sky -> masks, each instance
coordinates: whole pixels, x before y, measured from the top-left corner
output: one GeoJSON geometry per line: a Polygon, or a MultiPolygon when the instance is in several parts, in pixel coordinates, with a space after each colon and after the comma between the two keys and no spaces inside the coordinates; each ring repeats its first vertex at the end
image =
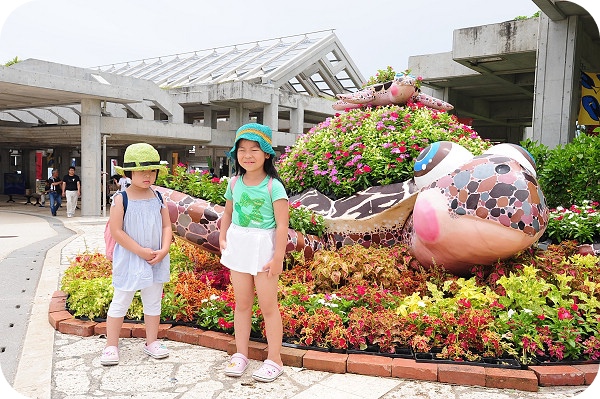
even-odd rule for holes
{"type": "MultiPolygon", "coordinates": [[[[519,16],[532,16],[538,9],[532,0],[420,0],[416,1],[390,0],[359,0],[332,1],[318,0],[284,1],[264,0],[258,1],[220,0],[216,1],[180,0],[104,0],[100,2],[85,0],[0,0],[0,65],[14,58],[24,59],[33,58],[80,67],[89,67],[163,56],[323,30],[334,30],[340,41],[365,78],[389,66],[398,71],[407,69],[409,56],[452,51],[452,32],[456,29],[506,21],[519,16]]],[[[589,10],[592,5],[600,16],[599,0],[575,0],[589,10]]]]}

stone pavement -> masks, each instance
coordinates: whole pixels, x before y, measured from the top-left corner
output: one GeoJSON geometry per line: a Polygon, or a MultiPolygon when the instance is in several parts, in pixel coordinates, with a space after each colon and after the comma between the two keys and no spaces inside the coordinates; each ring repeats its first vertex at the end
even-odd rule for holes
{"type": "MultiPolygon", "coordinates": [[[[103,231],[106,217],[76,217],[67,219],[62,208],[57,218],[51,218],[49,209],[14,203],[5,203],[5,197],[0,196],[0,269],[4,275],[6,263],[17,250],[27,248],[34,252],[41,252],[40,244],[50,236],[56,236],[62,240],[47,250],[35,293],[29,304],[26,330],[13,376],[5,371],[10,360],[0,353],[0,363],[8,383],[0,378],[0,398],[25,397],[44,399],[123,398],[212,398],[216,399],[241,398],[278,398],[311,399],[322,398],[373,399],[377,398],[390,399],[410,398],[421,399],[555,399],[576,397],[582,399],[597,398],[600,391],[599,378],[590,386],[561,387],[541,387],[535,392],[454,385],[434,382],[367,376],[348,373],[337,374],[286,366],[284,374],[274,383],[255,383],[249,376],[261,363],[253,359],[245,376],[237,379],[223,376],[223,369],[228,357],[226,352],[174,341],[165,341],[172,354],[166,359],[156,360],[143,355],[141,348],[144,339],[130,338],[120,340],[121,360],[118,366],[104,367],[99,364],[99,355],[106,340],[101,336],[83,337],[56,332],[48,323],[48,306],[52,295],[59,287],[59,279],[73,256],[84,251],[104,250],[103,231]],[[75,233],[70,235],[59,232],[62,225],[75,233]],[[18,228],[25,222],[29,225],[26,229],[18,228]]],[[[0,319],[5,320],[6,310],[4,306],[0,312],[0,319]]]]}

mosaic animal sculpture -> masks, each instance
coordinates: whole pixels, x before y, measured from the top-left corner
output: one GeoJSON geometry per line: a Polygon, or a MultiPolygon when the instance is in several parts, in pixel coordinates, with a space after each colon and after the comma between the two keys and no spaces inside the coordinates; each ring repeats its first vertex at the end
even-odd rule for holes
{"type": "Polygon", "coordinates": [[[417,103],[421,103],[431,108],[446,111],[453,109],[452,105],[442,100],[433,97],[421,92],[416,86],[416,77],[402,73],[396,73],[394,80],[365,87],[364,89],[353,93],[346,93],[337,95],[338,100],[333,105],[334,110],[342,110],[358,108],[368,104],[373,106],[390,105],[390,104],[403,105],[409,102],[417,103]]]}
{"type": "MultiPolygon", "coordinates": [[[[313,188],[289,200],[299,201],[310,209],[324,216],[327,228],[326,235],[321,238],[292,230],[288,231],[287,251],[303,251],[307,258],[311,258],[316,250],[353,244],[390,246],[399,243],[406,243],[415,257],[425,266],[440,265],[456,275],[467,275],[472,264],[489,264],[512,255],[532,245],[544,232],[548,219],[548,212],[543,195],[537,182],[534,163],[529,153],[517,145],[502,144],[493,147],[481,156],[474,156],[465,148],[451,142],[438,142],[424,149],[416,160],[414,178],[402,183],[372,187],[346,198],[333,200],[313,188]]],[[[218,241],[220,221],[224,208],[173,190],[157,187],[167,204],[175,234],[210,252],[219,253],[218,241]]]]}

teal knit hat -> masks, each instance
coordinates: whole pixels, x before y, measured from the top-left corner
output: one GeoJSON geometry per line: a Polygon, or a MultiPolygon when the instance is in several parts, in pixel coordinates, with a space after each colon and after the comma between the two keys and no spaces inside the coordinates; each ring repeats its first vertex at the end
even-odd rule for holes
{"type": "Polygon", "coordinates": [[[237,142],[241,139],[245,139],[258,142],[262,151],[275,157],[275,152],[272,147],[272,130],[268,126],[256,123],[250,123],[242,126],[237,130],[234,144],[232,148],[229,152],[229,156],[235,159],[236,154],[237,142]]]}

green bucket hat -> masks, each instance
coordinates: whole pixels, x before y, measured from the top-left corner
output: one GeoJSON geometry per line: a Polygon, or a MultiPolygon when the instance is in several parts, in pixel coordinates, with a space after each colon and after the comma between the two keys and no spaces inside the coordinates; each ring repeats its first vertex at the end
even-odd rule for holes
{"type": "Polygon", "coordinates": [[[275,157],[275,152],[272,147],[272,130],[268,126],[256,123],[250,123],[242,126],[237,130],[234,144],[232,148],[229,152],[230,157],[235,159],[237,143],[240,139],[250,140],[259,143],[261,150],[275,157]]]}
{"type": "Polygon", "coordinates": [[[158,170],[160,175],[163,175],[167,173],[167,168],[165,164],[161,162],[159,153],[152,145],[145,143],[136,143],[128,146],[124,155],[124,161],[122,166],[115,166],[115,171],[120,175],[124,175],[124,171],[135,171],[158,170]]]}

